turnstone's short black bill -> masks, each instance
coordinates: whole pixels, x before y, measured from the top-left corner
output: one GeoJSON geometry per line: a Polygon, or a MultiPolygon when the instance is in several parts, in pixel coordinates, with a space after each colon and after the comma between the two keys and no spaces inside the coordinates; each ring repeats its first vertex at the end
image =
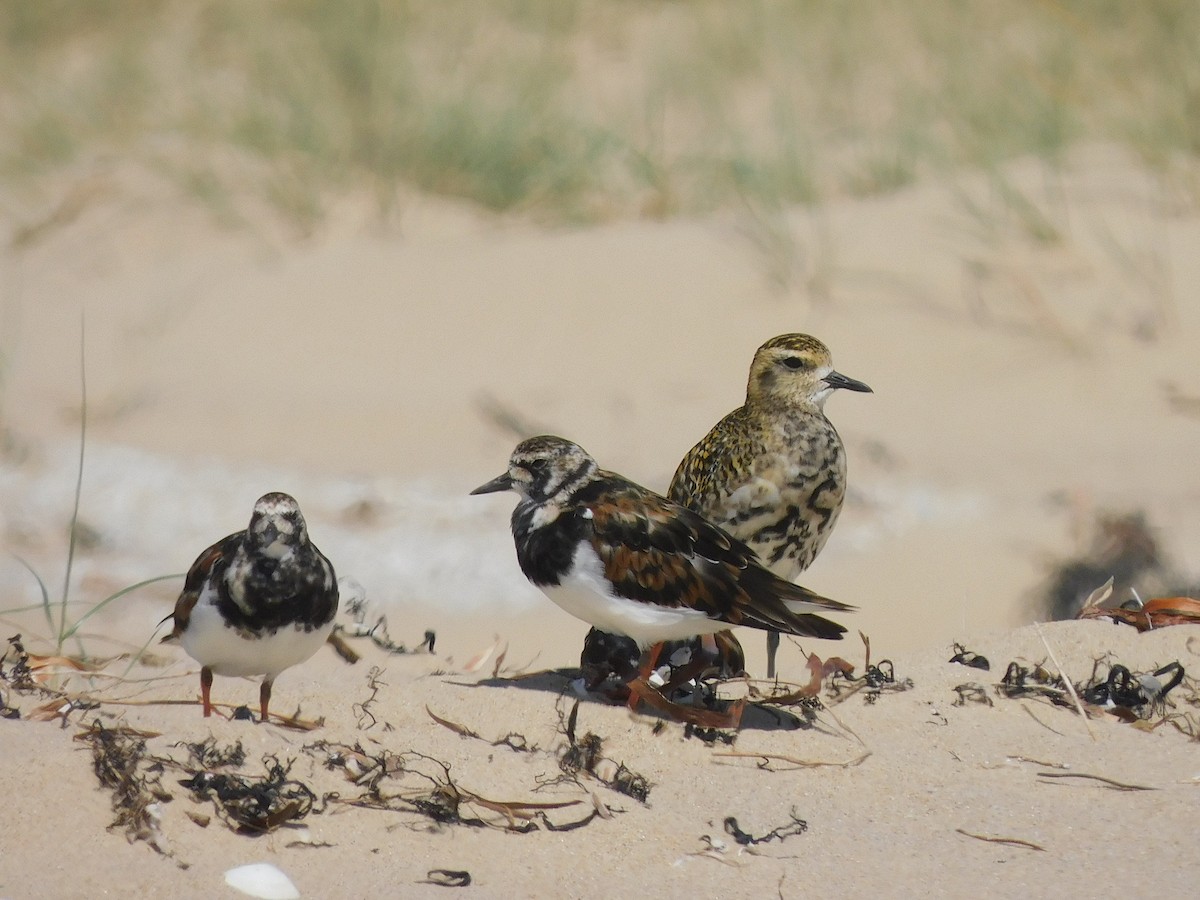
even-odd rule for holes
{"type": "MultiPolygon", "coordinates": [[[[820,340],[805,334],[782,334],[760,345],[751,364],[745,403],[718,422],[683,458],[667,491],[670,499],[703,515],[752,548],[773,573],[791,582],[813,562],[832,532],[843,503],[847,477],[846,453],[841,439],[824,412],[824,403],[836,391],[872,392],[866,384],[835,371],[830,351],[820,340]]],[[[768,677],[774,677],[778,633],[768,634],[768,677]]]]}
{"type": "Polygon", "coordinates": [[[283,671],[310,658],[326,640],[332,628],[340,597],[332,564],[309,539],[306,524],[297,502],[287,494],[277,492],[265,494],[256,502],[248,528],[224,538],[204,551],[192,565],[171,617],[175,627],[166,640],[178,638],[186,652],[201,665],[201,687],[204,716],[211,716],[210,690],[214,673],[223,676],[264,675],[260,691],[260,717],[266,722],[273,681],[283,671]]]}
{"type": "Polygon", "coordinates": [[[761,565],[750,548],[694,512],[599,466],[579,445],[555,436],[538,436],[521,442],[512,454],[507,472],[474,490],[473,495],[513,489],[521,497],[511,518],[518,562],[528,579],[564,610],[602,630],[629,636],[642,648],[741,625],[827,639],[840,639],[846,628],[815,613],[854,609],[777,577],[761,565]]]}

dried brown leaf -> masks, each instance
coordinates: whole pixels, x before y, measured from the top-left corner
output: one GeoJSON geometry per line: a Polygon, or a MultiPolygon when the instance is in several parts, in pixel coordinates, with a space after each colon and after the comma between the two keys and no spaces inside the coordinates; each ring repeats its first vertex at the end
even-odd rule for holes
{"type": "Polygon", "coordinates": [[[437,723],[461,736],[471,738],[482,739],[479,734],[463,725],[444,718],[436,714],[426,705],[425,709],[428,715],[437,723]]]}
{"type": "Polygon", "coordinates": [[[1045,848],[1035,843],[1021,839],[991,836],[969,832],[960,828],[956,828],[955,831],[960,834],[982,841],[1026,848],[1033,850],[1045,852],[1045,848]]]}

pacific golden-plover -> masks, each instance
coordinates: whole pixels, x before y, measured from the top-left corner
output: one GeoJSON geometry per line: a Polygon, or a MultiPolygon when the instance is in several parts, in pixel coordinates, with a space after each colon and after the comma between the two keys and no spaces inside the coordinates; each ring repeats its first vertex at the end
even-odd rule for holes
{"type": "MultiPolygon", "coordinates": [[[[847,467],[844,444],[823,410],[827,398],[837,389],[870,392],[871,388],[834,370],[830,351],[822,342],[806,334],[785,334],[770,339],[756,351],[751,365],[745,404],[724,417],[682,460],[670,484],[668,498],[708,518],[754,550],[768,569],[791,582],[812,563],[829,537],[841,509],[846,489],[847,467]]],[[[778,631],[768,634],[768,678],[774,678],[778,631]]]]}

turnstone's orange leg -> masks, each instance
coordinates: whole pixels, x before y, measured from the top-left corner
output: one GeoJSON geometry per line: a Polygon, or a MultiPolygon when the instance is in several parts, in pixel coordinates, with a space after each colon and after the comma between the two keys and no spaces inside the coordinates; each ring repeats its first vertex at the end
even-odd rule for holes
{"type": "MultiPolygon", "coordinates": [[[[663,647],[663,642],[660,641],[650,646],[644,652],[639,667],[637,678],[648,685],[648,677],[654,670],[663,647]]],[[[631,691],[628,702],[628,708],[632,711],[636,711],[639,704],[639,700],[636,692],[631,691]]]]}
{"type": "Polygon", "coordinates": [[[269,677],[264,679],[260,688],[260,706],[261,722],[265,724],[268,720],[268,711],[269,703],[272,691],[273,680],[269,677]]]}
{"type": "Polygon", "coordinates": [[[213,673],[210,667],[202,666],[200,674],[202,696],[203,714],[204,717],[211,717],[212,713],[212,709],[210,697],[211,688],[213,680],[213,673]]]}

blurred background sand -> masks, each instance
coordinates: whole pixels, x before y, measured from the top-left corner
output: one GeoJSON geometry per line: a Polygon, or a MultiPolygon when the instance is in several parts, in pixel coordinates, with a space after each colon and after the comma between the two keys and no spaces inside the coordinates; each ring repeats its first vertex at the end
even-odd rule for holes
{"type": "MultiPolygon", "coordinates": [[[[254,498],[270,488],[294,492],[333,561],[413,631],[466,611],[473,631],[580,633],[519,577],[504,524],[511,501],[464,496],[499,471],[521,430],[551,430],[581,442],[605,465],[661,491],[682,454],[741,399],[752,351],[774,333],[807,330],[827,342],[841,370],[874,386],[875,395],[835,395],[827,410],[849,445],[851,495],[833,540],[805,578],[816,589],[862,607],[854,624],[896,649],[946,640],[962,629],[1042,619],[1035,596],[1054,559],[1086,551],[1093,519],[1104,510],[1144,513],[1163,549],[1195,580],[1200,478],[1195,459],[1200,270],[1194,117],[1180,119],[1193,59],[1194,9],[1170,2],[1104,15],[1072,5],[937,4],[852,11],[764,2],[734,11],[719,4],[508,3],[484,13],[459,5],[287,4],[257,10],[235,3],[115,3],[72,17],[17,3],[2,15],[7,43],[2,192],[6,240],[0,284],[3,540],[50,582],[60,581],[77,464],[81,351],[88,381],[88,439],[80,511],[89,538],[76,557],[76,601],[185,566],[213,538],[241,527],[254,498]]],[[[0,572],[9,607],[38,602],[37,584],[7,555],[0,572]]],[[[165,609],[175,588],[168,583],[141,598],[165,609]]],[[[553,642],[556,665],[572,657],[570,641],[553,642]]]]}
{"type": "MultiPolygon", "coordinates": [[[[874,755],[867,765],[774,775],[713,761],[709,748],[592,702],[583,715],[661,786],[654,805],[588,830],[585,846],[551,833],[528,838],[529,892],[630,893],[697,894],[695,872],[722,894],[806,893],[805,879],[882,895],[977,891],[981,871],[1006,872],[988,888],[1022,897],[1069,895],[1097,871],[1135,893],[1149,870],[1168,894],[1193,884],[1186,740],[1165,727],[1150,736],[1104,720],[1096,742],[1074,720],[1054,730],[1016,706],[950,710],[951,688],[967,676],[943,662],[956,638],[1000,661],[1042,653],[1039,635],[1012,627],[1066,613],[1112,573],[1118,596],[1200,589],[1200,368],[1200,54],[1200,6],[1185,1],[831,4],[557,0],[243,3],[238,0],[10,0],[0,11],[0,620],[32,650],[103,656],[142,648],[179,591],[178,579],[133,590],[65,633],[106,598],[142,580],[184,571],[204,546],[245,525],[255,497],[283,489],[299,498],[315,541],[388,617],[392,637],[411,645],[435,628],[437,657],[370,657],[390,669],[378,710],[400,729],[385,740],[438,754],[501,796],[528,796],[543,762],[485,754],[424,717],[426,702],[490,735],[519,723],[544,743],[559,739],[548,690],[478,690],[457,673],[499,634],[511,669],[574,665],[586,627],[551,605],[519,575],[507,525],[514,498],[466,496],[501,471],[518,437],[546,429],[579,441],[605,466],[661,491],[684,453],[741,400],[754,348],[778,332],[812,332],[831,347],[837,367],[876,392],[833,396],[826,409],[848,445],[851,489],[837,529],[804,584],[861,609],[846,621],[918,683],[910,694],[841,708],[874,755]],[[814,822],[803,865],[757,859],[736,870],[690,857],[701,830],[734,810],[748,822],[780,821],[801,797],[814,822]],[[1048,791],[1006,754],[1025,753],[1159,786],[1159,795],[1048,791]],[[1050,853],[967,843],[954,826],[1045,841],[1050,853]],[[67,572],[87,373],[86,435],[70,580],[67,572]],[[1135,844],[1128,865],[1113,865],[1113,833],[1159,836],[1135,844]]],[[[24,721],[0,729],[11,814],[0,825],[24,851],[0,881],[50,896],[94,896],[118,881],[126,894],[210,896],[223,871],[256,846],[314,891],[408,889],[430,865],[468,860],[490,896],[517,895],[510,835],[457,829],[435,836],[366,816],[320,817],[314,828],[340,846],[336,857],[197,828],[171,803],[167,830],[190,874],[100,832],[112,815],[67,731],[24,721]],[[47,834],[86,834],[68,861],[47,834]]],[[[364,738],[351,706],[365,675],[324,652],[276,686],[338,741],[364,738]]],[[[1144,637],[1093,622],[1049,629],[1077,678],[1107,649],[1141,668],[1196,655],[1184,626],[1144,637]]],[[[291,754],[290,734],[155,705],[118,709],[138,728],[248,740],[253,754],[291,754]]],[[[828,723],[808,733],[752,732],[745,743],[785,754],[845,756],[847,737],[828,723]]],[[[180,653],[151,673],[176,700],[195,694],[194,672],[180,653]]],[[[803,673],[803,650],[785,641],[783,675],[803,673]]],[[[844,644],[802,649],[862,659],[854,633],[844,644]]],[[[762,638],[744,633],[751,671],[762,668],[762,638]]],[[[224,678],[223,698],[243,702],[255,688],[224,678]]]]}

